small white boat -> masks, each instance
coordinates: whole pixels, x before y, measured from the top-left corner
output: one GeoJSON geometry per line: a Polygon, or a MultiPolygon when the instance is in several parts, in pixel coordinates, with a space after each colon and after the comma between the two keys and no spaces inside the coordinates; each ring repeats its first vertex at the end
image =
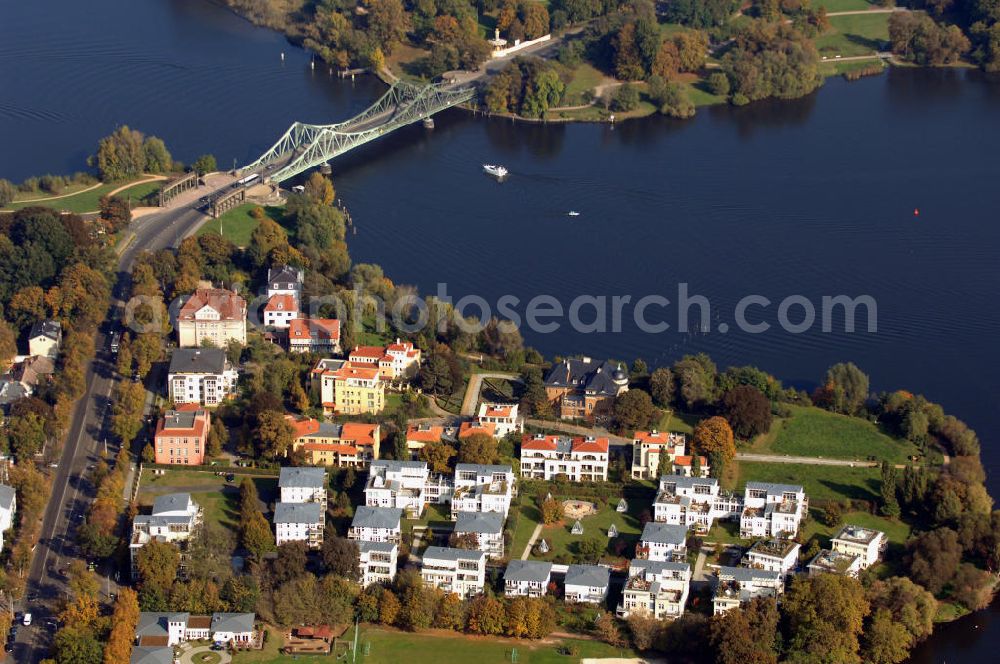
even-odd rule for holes
{"type": "Polygon", "coordinates": [[[575,217],[580,216],[580,212],[570,210],[567,214],[568,216],[575,217]]]}
{"type": "Polygon", "coordinates": [[[501,165],[483,164],[483,171],[498,178],[503,178],[508,174],[508,170],[501,165]]]}

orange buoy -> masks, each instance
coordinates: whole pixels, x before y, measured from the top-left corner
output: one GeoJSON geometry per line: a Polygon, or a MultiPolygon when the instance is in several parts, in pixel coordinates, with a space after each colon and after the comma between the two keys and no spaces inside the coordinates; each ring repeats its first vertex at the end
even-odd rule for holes
{"type": "Polygon", "coordinates": [[[920,213],[919,208],[915,208],[913,212],[914,216],[919,216],[920,213]]]}

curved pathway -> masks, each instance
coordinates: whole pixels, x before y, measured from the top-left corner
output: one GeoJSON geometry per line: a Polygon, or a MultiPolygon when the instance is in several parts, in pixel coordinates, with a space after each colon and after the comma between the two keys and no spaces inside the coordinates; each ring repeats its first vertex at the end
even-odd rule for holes
{"type": "Polygon", "coordinates": [[[460,412],[463,417],[472,417],[476,414],[476,410],[481,392],[483,380],[489,378],[502,379],[518,383],[523,382],[519,374],[507,372],[489,372],[471,374],[460,412]]]}

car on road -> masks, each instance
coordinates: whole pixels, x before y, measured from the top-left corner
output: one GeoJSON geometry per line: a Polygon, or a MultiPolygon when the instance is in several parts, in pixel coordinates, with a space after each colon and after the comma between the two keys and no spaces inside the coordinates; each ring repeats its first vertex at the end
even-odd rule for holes
{"type": "Polygon", "coordinates": [[[225,477],[226,482],[232,483],[235,479],[235,475],[232,473],[228,473],[225,477]]]}
{"type": "Polygon", "coordinates": [[[24,614],[23,620],[22,622],[24,626],[30,626],[32,622],[32,614],[29,612],[24,614]]]}

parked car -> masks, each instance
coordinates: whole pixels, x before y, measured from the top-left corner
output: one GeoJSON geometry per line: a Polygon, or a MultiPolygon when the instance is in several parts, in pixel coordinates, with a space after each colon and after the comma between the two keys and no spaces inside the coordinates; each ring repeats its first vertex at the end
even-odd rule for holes
{"type": "Polygon", "coordinates": [[[24,614],[23,621],[22,621],[24,626],[30,626],[32,621],[32,615],[30,612],[24,614]]]}

